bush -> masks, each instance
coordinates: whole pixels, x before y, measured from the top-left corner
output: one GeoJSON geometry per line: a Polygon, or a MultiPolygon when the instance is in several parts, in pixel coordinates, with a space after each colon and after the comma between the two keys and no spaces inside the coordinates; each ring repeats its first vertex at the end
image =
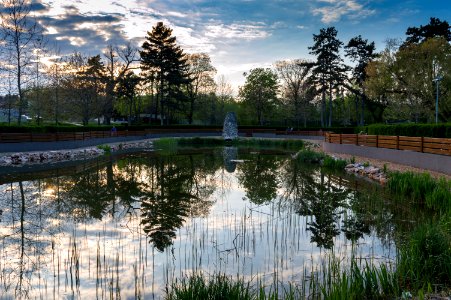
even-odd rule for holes
{"type": "Polygon", "coordinates": [[[394,125],[374,124],[367,126],[366,132],[371,135],[380,135],[403,136],[422,136],[426,137],[447,138],[451,138],[451,123],[446,123],[442,124],[400,124],[394,125]]]}

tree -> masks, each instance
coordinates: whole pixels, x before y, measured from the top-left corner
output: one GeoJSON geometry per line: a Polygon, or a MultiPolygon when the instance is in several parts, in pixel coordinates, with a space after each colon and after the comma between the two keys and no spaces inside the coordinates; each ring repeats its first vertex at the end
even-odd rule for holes
{"type": "Polygon", "coordinates": [[[435,105],[436,92],[433,80],[438,75],[444,76],[440,85],[439,118],[444,121],[449,120],[451,115],[450,75],[451,65],[451,46],[443,37],[437,37],[426,40],[422,43],[405,45],[397,49],[388,48],[375,60],[368,65],[367,70],[368,77],[364,84],[371,96],[385,101],[388,108],[385,113],[385,118],[419,121],[433,120],[435,105]]]}
{"type": "Polygon", "coordinates": [[[134,67],[133,65],[137,60],[138,49],[129,43],[128,43],[123,47],[115,47],[112,45],[108,45],[106,52],[103,54],[106,60],[105,75],[105,79],[106,83],[105,90],[106,97],[104,110],[103,112],[105,124],[110,124],[111,119],[113,114],[113,110],[116,98],[116,90],[117,86],[134,67]]]}
{"type": "Polygon", "coordinates": [[[187,90],[189,99],[188,122],[191,125],[193,121],[193,115],[196,101],[199,97],[202,94],[206,95],[214,91],[215,86],[214,77],[216,70],[211,64],[211,60],[208,54],[204,53],[196,53],[192,54],[187,54],[187,61],[189,68],[189,76],[190,80],[187,86],[187,90]]]}
{"type": "Polygon", "coordinates": [[[93,102],[94,106],[94,112],[97,118],[98,125],[100,125],[100,118],[104,110],[104,98],[105,85],[104,87],[105,79],[105,67],[101,59],[100,54],[92,57],[88,58],[87,63],[87,68],[79,74],[84,77],[86,84],[85,88],[88,89],[87,96],[91,98],[93,102]]]}
{"type": "Polygon", "coordinates": [[[343,43],[337,39],[337,30],[333,27],[320,29],[319,35],[313,34],[314,45],[310,47],[310,54],[315,55],[317,58],[316,64],[313,69],[312,72],[316,82],[319,86],[322,97],[321,114],[321,126],[325,126],[326,104],[326,92],[329,91],[329,105],[328,126],[332,126],[332,101],[333,89],[339,86],[344,80],[344,73],[346,69],[342,63],[342,60],[339,54],[339,51],[343,43]]]}
{"type": "Polygon", "coordinates": [[[30,15],[31,1],[27,0],[1,0],[0,19],[1,19],[0,28],[1,38],[4,42],[7,53],[7,57],[12,61],[8,62],[14,66],[13,72],[15,75],[17,92],[19,97],[18,112],[18,124],[21,125],[21,117],[26,107],[26,102],[24,96],[23,90],[27,73],[32,66],[33,51],[36,43],[42,42],[42,35],[36,22],[30,15]]]}
{"type": "Polygon", "coordinates": [[[136,102],[137,88],[141,80],[141,78],[136,75],[131,71],[130,71],[120,78],[118,84],[117,89],[117,93],[120,99],[125,99],[128,109],[128,124],[131,124],[132,118],[132,112],[133,108],[136,116],[137,112],[136,102]]]}
{"type": "MultiPolygon", "coordinates": [[[[353,80],[357,86],[358,90],[357,91],[351,87],[347,87],[352,91],[358,96],[360,96],[361,104],[360,125],[363,126],[364,124],[364,119],[365,103],[366,95],[363,83],[366,79],[366,70],[368,63],[372,61],[376,56],[375,50],[375,46],[374,42],[369,43],[367,39],[364,40],[359,34],[359,36],[352,38],[345,47],[346,56],[350,58],[356,64],[353,70],[353,80]]],[[[356,105],[357,108],[357,102],[356,105]]]]}
{"type": "Polygon", "coordinates": [[[169,117],[176,109],[180,109],[180,101],[183,100],[182,85],[189,83],[187,60],[183,50],[176,43],[176,37],[172,36],[172,29],[165,26],[162,22],[158,22],[152,29],[152,31],[147,33],[146,41],[142,45],[143,50],[140,51],[141,59],[141,67],[144,77],[147,81],[154,80],[157,82],[157,95],[160,106],[160,118],[163,125],[164,116],[169,117]]]}
{"type": "Polygon", "coordinates": [[[313,99],[312,89],[313,89],[312,81],[310,80],[311,70],[314,65],[314,63],[299,59],[294,60],[278,61],[275,65],[280,79],[282,80],[282,94],[287,101],[291,108],[293,116],[298,126],[302,115],[304,126],[305,128],[307,124],[307,106],[313,99]]]}
{"type": "Polygon", "coordinates": [[[263,125],[264,117],[265,113],[269,112],[273,109],[277,99],[278,84],[277,81],[277,74],[268,68],[258,68],[250,70],[249,75],[245,73],[246,79],[245,85],[240,88],[239,95],[243,100],[244,103],[254,110],[256,114],[258,124],[263,125]]]}
{"type": "Polygon", "coordinates": [[[417,27],[409,27],[406,32],[407,37],[404,46],[410,44],[422,43],[423,42],[430,38],[437,37],[441,37],[445,38],[449,42],[451,42],[451,27],[447,21],[442,21],[438,18],[432,17],[431,16],[429,24],[423,26],[417,27]]]}
{"type": "Polygon", "coordinates": [[[75,53],[67,59],[65,70],[65,75],[62,81],[66,102],[65,104],[67,109],[72,111],[71,115],[81,117],[83,124],[87,125],[90,118],[95,116],[99,118],[102,112],[104,95],[104,75],[105,69],[99,55],[88,58],[83,56],[79,53],[75,53]]]}

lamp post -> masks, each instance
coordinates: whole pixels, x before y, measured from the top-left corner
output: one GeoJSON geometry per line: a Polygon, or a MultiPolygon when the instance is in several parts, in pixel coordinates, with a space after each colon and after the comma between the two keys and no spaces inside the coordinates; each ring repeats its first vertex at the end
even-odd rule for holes
{"type": "Polygon", "coordinates": [[[437,77],[433,79],[433,83],[434,81],[436,84],[436,104],[435,109],[436,107],[435,114],[435,122],[437,125],[438,121],[438,108],[439,90],[439,83],[443,78],[443,76],[439,75],[437,77]]]}

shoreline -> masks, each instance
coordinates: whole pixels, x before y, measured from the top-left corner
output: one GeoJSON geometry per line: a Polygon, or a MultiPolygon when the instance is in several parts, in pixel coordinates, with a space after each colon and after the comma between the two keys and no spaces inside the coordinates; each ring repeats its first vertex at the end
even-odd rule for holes
{"type": "MultiPolygon", "coordinates": [[[[108,152],[101,148],[110,149],[111,153],[127,149],[153,149],[153,141],[161,137],[155,137],[153,138],[137,139],[103,143],[99,140],[97,144],[87,147],[57,150],[51,150],[14,152],[0,153],[0,167],[14,167],[49,164],[57,162],[74,161],[80,161],[104,155],[108,152]]],[[[359,163],[368,163],[372,166],[382,169],[385,167],[391,171],[422,173],[429,173],[432,177],[437,178],[443,177],[451,181],[451,175],[439,172],[414,167],[407,165],[367,157],[348,154],[325,151],[322,146],[322,140],[314,139],[311,137],[297,138],[302,140],[307,144],[313,144],[318,146],[310,148],[316,151],[323,152],[331,156],[349,161],[352,159],[359,163]]]]}

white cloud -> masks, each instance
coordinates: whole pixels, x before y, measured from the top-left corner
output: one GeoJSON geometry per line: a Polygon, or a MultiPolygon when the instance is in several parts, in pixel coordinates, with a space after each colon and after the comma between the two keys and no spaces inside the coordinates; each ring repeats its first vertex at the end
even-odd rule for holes
{"type": "Polygon", "coordinates": [[[205,30],[205,36],[212,38],[231,39],[241,39],[248,40],[263,39],[268,37],[271,35],[269,31],[266,31],[263,23],[242,24],[240,23],[233,23],[229,25],[219,24],[206,25],[205,30]]]}
{"type": "Polygon", "coordinates": [[[321,21],[326,24],[338,21],[340,20],[342,16],[348,16],[353,19],[357,19],[366,17],[374,13],[375,11],[366,8],[355,0],[319,0],[320,3],[327,3],[327,5],[325,6],[314,8],[312,11],[314,15],[321,15],[321,21]]]}

